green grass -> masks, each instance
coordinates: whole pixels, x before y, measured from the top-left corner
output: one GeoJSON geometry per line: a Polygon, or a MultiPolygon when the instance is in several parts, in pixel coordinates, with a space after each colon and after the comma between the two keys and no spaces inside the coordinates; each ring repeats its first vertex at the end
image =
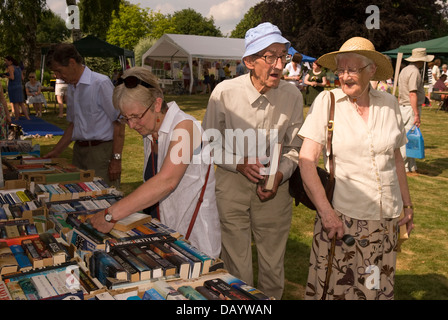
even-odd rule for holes
{"type": "MultiPolygon", "coordinates": [[[[423,111],[421,129],[425,140],[426,158],[421,160],[417,160],[419,169],[425,170],[427,173],[408,178],[412,198],[415,209],[415,228],[410,237],[402,246],[402,251],[398,255],[395,287],[397,300],[448,300],[448,239],[448,194],[448,135],[445,130],[448,122],[448,113],[441,111],[437,112],[426,107],[423,111]]],[[[301,205],[297,207],[293,206],[293,218],[285,258],[286,287],[283,298],[289,300],[299,300],[303,298],[308,272],[308,265],[315,213],[301,205]]],[[[122,190],[126,195],[142,183],[143,154],[142,138],[127,127],[125,144],[123,155],[122,190]]],[[[203,119],[209,95],[185,95],[181,96],[166,96],[167,101],[176,101],[181,108],[199,120],[203,119]]],[[[40,144],[42,154],[48,152],[54,145],[60,137],[33,139],[33,144],[40,144]]],[[[44,119],[64,129],[66,125],[65,121],[58,119],[50,106],[50,111],[44,114],[44,119]]],[[[69,147],[62,156],[71,159],[71,151],[69,147]]],[[[256,261],[256,253],[253,260],[256,261]]]]}

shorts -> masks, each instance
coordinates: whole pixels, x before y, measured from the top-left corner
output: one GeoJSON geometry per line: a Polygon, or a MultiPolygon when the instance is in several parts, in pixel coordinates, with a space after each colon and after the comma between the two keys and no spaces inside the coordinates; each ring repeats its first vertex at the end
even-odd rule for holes
{"type": "Polygon", "coordinates": [[[65,96],[67,88],[67,84],[59,84],[57,83],[55,87],[55,95],[58,96],[65,96]]]}

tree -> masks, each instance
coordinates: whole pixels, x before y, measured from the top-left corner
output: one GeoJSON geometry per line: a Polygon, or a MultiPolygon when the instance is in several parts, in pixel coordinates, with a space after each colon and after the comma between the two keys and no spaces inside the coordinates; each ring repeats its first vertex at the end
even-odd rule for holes
{"type": "MultiPolygon", "coordinates": [[[[338,50],[345,41],[354,36],[361,36],[367,38],[373,42],[377,50],[382,51],[393,49],[405,44],[442,36],[448,33],[446,6],[447,1],[431,0],[417,0],[413,1],[399,0],[384,0],[380,1],[362,0],[316,0],[312,1],[304,0],[264,0],[253,7],[253,16],[243,17],[247,29],[254,26],[252,24],[268,21],[278,26],[286,38],[290,40],[295,49],[305,54],[317,57],[328,52],[338,50]],[[366,13],[366,8],[373,3],[379,8],[379,29],[368,28],[366,22],[369,17],[370,13],[366,13]]],[[[238,36],[242,37],[244,26],[238,32],[238,36]]],[[[234,29],[235,35],[238,29],[234,29]]]]}
{"type": "Polygon", "coordinates": [[[231,33],[230,37],[233,38],[245,38],[245,33],[250,29],[257,26],[257,25],[261,23],[262,16],[260,12],[257,10],[257,6],[253,7],[251,7],[248,12],[244,15],[243,19],[237,24],[235,28],[231,33]]]}
{"type": "Polygon", "coordinates": [[[190,8],[179,11],[177,11],[172,15],[173,23],[175,27],[176,33],[181,34],[193,35],[214,36],[221,37],[222,35],[221,31],[214,24],[213,18],[208,19],[202,16],[201,14],[190,8]]]}
{"type": "Polygon", "coordinates": [[[55,14],[50,10],[44,10],[42,16],[41,20],[37,28],[37,43],[57,43],[61,42],[70,37],[70,30],[66,27],[65,22],[62,18],[55,14]]]}
{"type": "Polygon", "coordinates": [[[0,42],[2,45],[0,48],[0,55],[5,56],[10,55],[23,62],[25,66],[26,76],[31,72],[35,70],[35,58],[41,50],[37,45],[36,36],[37,27],[46,4],[46,0],[5,0],[0,2],[0,42]]]}
{"type": "Polygon", "coordinates": [[[120,6],[121,0],[80,0],[79,3],[81,30],[84,34],[90,34],[95,36],[101,39],[105,40],[109,29],[113,12],[118,13],[120,6]]]}
{"type": "Polygon", "coordinates": [[[106,40],[110,43],[118,46],[132,50],[139,40],[149,34],[151,30],[151,22],[149,18],[149,9],[143,9],[136,5],[120,3],[119,11],[114,11],[112,17],[106,40]]]}

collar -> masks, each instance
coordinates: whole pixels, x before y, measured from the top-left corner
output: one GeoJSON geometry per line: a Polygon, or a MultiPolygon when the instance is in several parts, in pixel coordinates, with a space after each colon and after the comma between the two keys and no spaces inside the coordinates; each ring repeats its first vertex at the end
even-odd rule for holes
{"type": "Polygon", "coordinates": [[[252,82],[250,76],[250,72],[240,77],[245,77],[244,82],[244,86],[245,86],[248,99],[251,105],[255,105],[254,104],[260,97],[264,97],[266,99],[270,102],[271,102],[272,98],[275,94],[277,88],[273,88],[269,89],[266,93],[262,94],[261,93],[257,91],[252,82]]]}
{"type": "MultiPolygon", "coordinates": [[[[168,107],[168,109],[164,117],[164,119],[159,129],[159,133],[161,132],[165,133],[169,133],[171,125],[174,120],[175,115],[181,110],[175,101],[171,102],[167,103],[168,107]]],[[[160,138],[160,133],[159,136],[160,138]]]]}
{"type": "Polygon", "coordinates": [[[92,71],[86,66],[84,66],[84,69],[82,74],[77,84],[75,85],[78,86],[79,84],[83,84],[90,85],[92,81],[91,82],[92,75],[92,71]]]}

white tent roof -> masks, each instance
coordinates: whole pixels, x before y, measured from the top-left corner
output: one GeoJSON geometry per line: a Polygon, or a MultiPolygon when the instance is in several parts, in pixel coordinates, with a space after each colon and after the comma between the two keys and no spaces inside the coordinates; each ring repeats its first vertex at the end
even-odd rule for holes
{"type": "Polygon", "coordinates": [[[245,50],[245,40],[243,39],[218,37],[176,34],[164,34],[142,57],[142,62],[148,57],[152,59],[166,61],[166,60],[189,61],[193,58],[204,59],[227,60],[241,60],[245,50]]]}

